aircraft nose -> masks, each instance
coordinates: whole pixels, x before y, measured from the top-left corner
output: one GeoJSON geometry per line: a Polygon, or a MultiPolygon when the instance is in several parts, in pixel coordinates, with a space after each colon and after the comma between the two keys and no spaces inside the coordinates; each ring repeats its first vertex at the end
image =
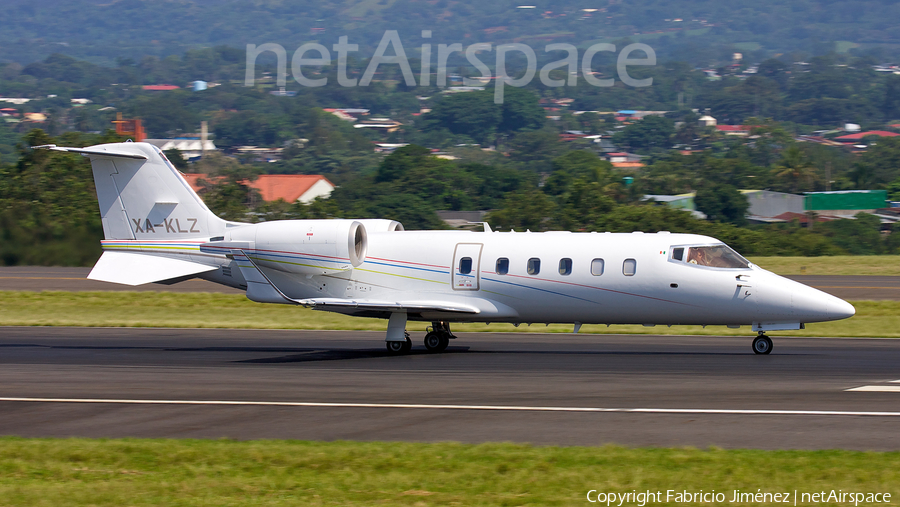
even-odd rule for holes
{"type": "Polygon", "coordinates": [[[797,287],[792,292],[792,305],[794,315],[800,317],[801,321],[810,322],[838,320],[850,317],[855,314],[855,308],[844,300],[810,287],[797,287]]]}
{"type": "Polygon", "coordinates": [[[848,318],[855,315],[855,307],[846,301],[836,297],[832,296],[826,305],[828,318],[832,320],[836,320],[848,318]]]}
{"type": "Polygon", "coordinates": [[[828,302],[833,296],[812,288],[804,286],[795,287],[791,295],[792,313],[802,321],[809,322],[828,320],[828,302]]]}

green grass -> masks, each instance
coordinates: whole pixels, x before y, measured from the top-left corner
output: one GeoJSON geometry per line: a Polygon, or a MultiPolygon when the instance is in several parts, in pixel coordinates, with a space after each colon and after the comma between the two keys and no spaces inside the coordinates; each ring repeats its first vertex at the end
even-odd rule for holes
{"type": "Polygon", "coordinates": [[[357,442],[146,440],[34,439],[0,438],[0,506],[137,506],[141,505],[224,506],[286,505],[295,506],[421,506],[444,505],[477,506],[546,506],[585,505],[588,490],[615,492],[683,490],[724,492],[729,500],[734,489],[750,492],[808,492],[829,491],[890,493],[895,503],[900,483],[900,453],[837,451],[769,451],[706,449],[633,449],[614,446],[594,447],[538,447],[505,443],[476,445],[357,442]]]}
{"type": "Polygon", "coordinates": [[[881,256],[837,256],[815,257],[748,257],[750,261],[766,269],[781,275],[835,275],[880,276],[900,276],[900,255],[883,255],[881,256]]]}
{"type": "MultiPolygon", "coordinates": [[[[0,326],[49,326],[227,328],[334,330],[365,330],[382,331],[386,329],[386,320],[358,318],[286,305],[260,304],[249,301],[242,295],[203,293],[141,292],[54,292],[0,291],[0,326]]],[[[805,330],[778,333],[782,335],[841,337],[900,337],[900,301],[859,301],[854,303],[858,311],[854,318],[833,322],[809,324],[805,330]]],[[[717,326],[704,328],[700,326],[649,327],[630,325],[607,326],[599,325],[584,325],[581,333],[697,335],[747,335],[752,333],[748,327],[733,329],[717,326]]],[[[539,325],[515,327],[509,324],[453,324],[454,332],[537,332],[570,333],[573,325],[539,325]]],[[[412,322],[408,325],[409,332],[422,332],[428,323],[412,322]]]]}

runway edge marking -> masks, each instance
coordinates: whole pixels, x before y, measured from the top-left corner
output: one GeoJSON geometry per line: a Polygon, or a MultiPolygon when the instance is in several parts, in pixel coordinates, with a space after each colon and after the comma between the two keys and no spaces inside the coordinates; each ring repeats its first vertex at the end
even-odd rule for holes
{"type": "Polygon", "coordinates": [[[889,386],[869,385],[854,388],[846,389],[845,392],[887,392],[900,393],[900,386],[889,386]]]}
{"type": "Polygon", "coordinates": [[[532,412],[608,413],[688,414],[729,415],[770,415],[793,416],[856,416],[879,417],[900,417],[900,412],[865,411],[805,410],[748,409],[690,409],[668,408],[612,408],[590,407],[557,407],[478,405],[384,403],[337,403],[315,402],[263,401],[191,400],[164,400],[69,398],[46,398],[0,397],[0,402],[65,403],[99,404],[160,405],[234,406],[308,407],[313,408],[356,408],[466,410],[532,412]]]}

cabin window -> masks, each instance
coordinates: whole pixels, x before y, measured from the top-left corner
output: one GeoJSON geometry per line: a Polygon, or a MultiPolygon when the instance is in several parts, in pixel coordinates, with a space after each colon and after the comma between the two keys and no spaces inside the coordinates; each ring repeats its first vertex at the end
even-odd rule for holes
{"type": "Polygon", "coordinates": [[[672,251],[672,256],[673,260],[679,261],[683,261],[684,248],[674,248],[672,251]]]}
{"type": "Polygon", "coordinates": [[[496,263],[496,268],[495,270],[498,275],[506,275],[509,270],[509,258],[499,258],[496,263]]]}
{"type": "Polygon", "coordinates": [[[538,275],[540,272],[540,267],[541,261],[537,258],[530,258],[527,263],[527,273],[530,275],[538,275]]]}
{"type": "Polygon", "coordinates": [[[635,275],[636,271],[636,259],[626,259],[623,264],[623,274],[626,276],[631,276],[635,275]]]}
{"type": "Polygon", "coordinates": [[[591,265],[591,274],[595,276],[600,276],[604,273],[605,263],[604,259],[598,258],[592,260],[591,265]]]}
{"type": "Polygon", "coordinates": [[[472,257],[464,257],[460,259],[459,272],[461,274],[470,274],[472,270],[472,257]]]}
{"type": "Polygon", "coordinates": [[[732,249],[722,243],[721,245],[709,246],[689,247],[687,255],[687,263],[700,266],[734,269],[749,268],[749,262],[732,249]]]}
{"type": "Polygon", "coordinates": [[[562,258],[559,263],[559,274],[565,276],[572,274],[572,259],[568,258],[562,258]]]}

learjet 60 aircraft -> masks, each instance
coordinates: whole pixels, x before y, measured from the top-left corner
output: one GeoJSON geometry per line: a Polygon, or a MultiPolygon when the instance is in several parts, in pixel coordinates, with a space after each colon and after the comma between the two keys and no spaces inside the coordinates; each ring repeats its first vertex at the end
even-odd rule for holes
{"type": "Polygon", "coordinates": [[[486,223],[481,231],[405,231],[397,221],[372,219],[288,220],[251,224],[226,221],[214,215],[160,150],[151,144],[124,142],[82,148],[36,147],[83,154],[91,160],[104,230],[103,254],[87,278],[134,286],[153,282],[169,284],[197,277],[243,290],[255,302],[290,304],[355,316],[387,319],[386,347],[390,353],[403,354],[411,349],[406,320],[432,322],[423,342],[429,351],[444,351],[452,337],[450,322],[571,323],[577,333],[582,324],[702,325],[749,326],[758,334],[751,347],[756,354],[770,354],[773,344],[765,332],[803,329],[805,323],[838,320],[854,316],[855,308],[845,301],[755,266],[720,241],[703,235],[660,233],[493,232],[486,223]]]}

